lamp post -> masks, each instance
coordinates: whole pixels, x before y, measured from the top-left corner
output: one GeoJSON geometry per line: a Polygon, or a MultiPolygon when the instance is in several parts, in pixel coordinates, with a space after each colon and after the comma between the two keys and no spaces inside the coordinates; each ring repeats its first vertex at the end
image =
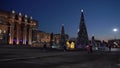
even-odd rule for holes
{"type": "Polygon", "coordinates": [[[115,35],[114,39],[116,39],[116,32],[119,30],[117,28],[113,28],[113,33],[114,31],[115,35]]]}
{"type": "Polygon", "coordinates": [[[116,28],[114,28],[113,31],[115,34],[114,43],[114,47],[116,47],[117,40],[116,39],[116,32],[119,30],[116,28]]]}

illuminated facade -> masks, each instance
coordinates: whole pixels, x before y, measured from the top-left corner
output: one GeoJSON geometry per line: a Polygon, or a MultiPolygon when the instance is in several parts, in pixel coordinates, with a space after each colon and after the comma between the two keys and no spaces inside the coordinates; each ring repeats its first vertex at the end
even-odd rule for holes
{"type": "MultiPolygon", "coordinates": [[[[40,31],[38,31],[37,35],[37,39],[38,43],[46,43],[50,44],[51,40],[51,34],[46,32],[40,31]]],[[[61,34],[53,34],[52,44],[60,44],[61,36],[61,34]]],[[[65,39],[68,39],[69,37],[66,33],[65,35],[65,39]]]]}
{"type": "Polygon", "coordinates": [[[55,44],[60,44],[60,34],[54,34],[53,39],[55,40],[53,40],[55,44]]]}
{"type": "Polygon", "coordinates": [[[1,44],[5,43],[3,44],[9,44],[14,45],[12,44],[18,45],[22,44],[24,45],[29,44],[27,45],[32,45],[32,42],[37,40],[36,37],[35,32],[37,31],[38,23],[36,20],[32,19],[32,17],[28,17],[25,13],[23,17],[21,13],[15,14],[15,11],[9,12],[1,10],[0,11],[0,28],[1,26],[0,31],[0,40],[3,42],[0,42],[1,44]]]}
{"type": "Polygon", "coordinates": [[[69,50],[75,49],[75,42],[73,41],[67,41],[66,44],[67,49],[71,49],[69,50]]]}
{"type": "Polygon", "coordinates": [[[38,42],[47,43],[51,42],[50,41],[50,33],[45,32],[41,31],[38,31],[37,36],[37,38],[38,42]]]}
{"type": "MultiPolygon", "coordinates": [[[[55,44],[60,44],[61,42],[61,34],[54,34],[54,40],[55,44]]],[[[70,37],[66,34],[64,34],[65,41],[64,42],[65,44],[66,42],[69,38],[70,37]]]]}

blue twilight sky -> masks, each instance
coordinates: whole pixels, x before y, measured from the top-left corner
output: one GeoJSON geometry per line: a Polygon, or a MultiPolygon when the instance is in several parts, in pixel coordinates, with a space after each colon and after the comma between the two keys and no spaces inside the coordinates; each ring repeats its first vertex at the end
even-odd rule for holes
{"type": "Polygon", "coordinates": [[[69,35],[71,37],[77,37],[77,32],[79,25],[80,21],[81,9],[84,9],[85,21],[89,37],[90,39],[93,33],[94,34],[96,39],[105,40],[109,39],[113,39],[116,35],[117,38],[120,38],[120,0],[0,0],[0,9],[6,10],[8,11],[15,10],[17,14],[19,12],[21,12],[23,14],[28,14],[29,16],[33,16],[34,19],[38,20],[39,24],[39,30],[40,30],[51,33],[51,32],[56,33],[60,33],[62,24],[64,24],[65,28],[65,33],[69,35]],[[111,30],[114,28],[118,28],[118,32],[116,32],[116,33],[111,30]]]}

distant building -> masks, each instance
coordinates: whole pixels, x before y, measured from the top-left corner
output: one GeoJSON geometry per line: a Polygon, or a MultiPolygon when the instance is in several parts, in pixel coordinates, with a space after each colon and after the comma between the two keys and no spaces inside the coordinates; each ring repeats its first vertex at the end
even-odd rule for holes
{"type": "Polygon", "coordinates": [[[49,33],[41,31],[38,31],[37,36],[37,38],[38,42],[43,43],[47,43],[51,45],[51,46],[54,45],[63,43],[64,45],[66,42],[66,41],[69,37],[66,33],[65,35],[64,29],[64,25],[62,25],[61,34],[57,34],[49,33]]]}
{"type": "Polygon", "coordinates": [[[88,44],[89,41],[88,38],[87,28],[86,27],[84,17],[83,10],[81,10],[81,16],[79,28],[77,40],[77,46],[75,47],[81,48],[85,48],[88,44]]]}
{"type": "MultiPolygon", "coordinates": [[[[38,31],[37,35],[37,39],[38,43],[44,43],[39,46],[41,46],[45,43],[49,44],[50,46],[51,40],[51,36],[50,38],[51,34],[43,31],[38,31]]],[[[60,44],[61,36],[61,34],[53,34],[52,45],[59,44],[60,44]]],[[[68,39],[69,37],[66,33],[65,35],[65,39],[68,39]]]]}
{"type": "Polygon", "coordinates": [[[14,45],[12,44],[18,45],[22,44],[24,45],[29,44],[27,45],[32,45],[32,42],[35,41],[36,41],[36,31],[38,27],[38,22],[35,20],[31,18],[33,17],[29,17],[25,14],[24,13],[23,17],[21,13],[15,14],[15,11],[14,10],[10,12],[6,11],[0,10],[0,44],[9,44],[14,45]]]}
{"type": "Polygon", "coordinates": [[[54,43],[56,44],[60,44],[60,40],[61,38],[60,34],[54,34],[53,39],[54,43]]]}
{"type": "Polygon", "coordinates": [[[47,43],[51,42],[50,41],[50,33],[49,33],[42,31],[38,31],[37,36],[38,42],[47,43]]]}
{"type": "MultiPolygon", "coordinates": [[[[60,44],[61,42],[61,34],[54,34],[54,40],[55,44],[60,44]]],[[[68,38],[70,37],[66,34],[64,35],[65,41],[64,42],[66,42],[66,40],[70,39],[68,38]]]]}

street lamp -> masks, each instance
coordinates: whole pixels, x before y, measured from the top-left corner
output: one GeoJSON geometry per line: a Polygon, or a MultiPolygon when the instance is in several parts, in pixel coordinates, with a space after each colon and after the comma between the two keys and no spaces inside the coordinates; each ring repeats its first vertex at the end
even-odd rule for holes
{"type": "MultiPolygon", "coordinates": [[[[113,28],[113,31],[116,35],[116,32],[119,30],[117,28],[113,28]]],[[[116,36],[115,34],[115,38],[116,40],[116,36]]]]}
{"type": "Polygon", "coordinates": [[[114,28],[113,31],[115,34],[114,42],[114,46],[115,48],[117,44],[115,43],[117,43],[116,36],[116,32],[119,30],[116,28],[114,28]]]}
{"type": "Polygon", "coordinates": [[[119,30],[116,28],[114,28],[113,31],[116,32],[119,30]]]}

